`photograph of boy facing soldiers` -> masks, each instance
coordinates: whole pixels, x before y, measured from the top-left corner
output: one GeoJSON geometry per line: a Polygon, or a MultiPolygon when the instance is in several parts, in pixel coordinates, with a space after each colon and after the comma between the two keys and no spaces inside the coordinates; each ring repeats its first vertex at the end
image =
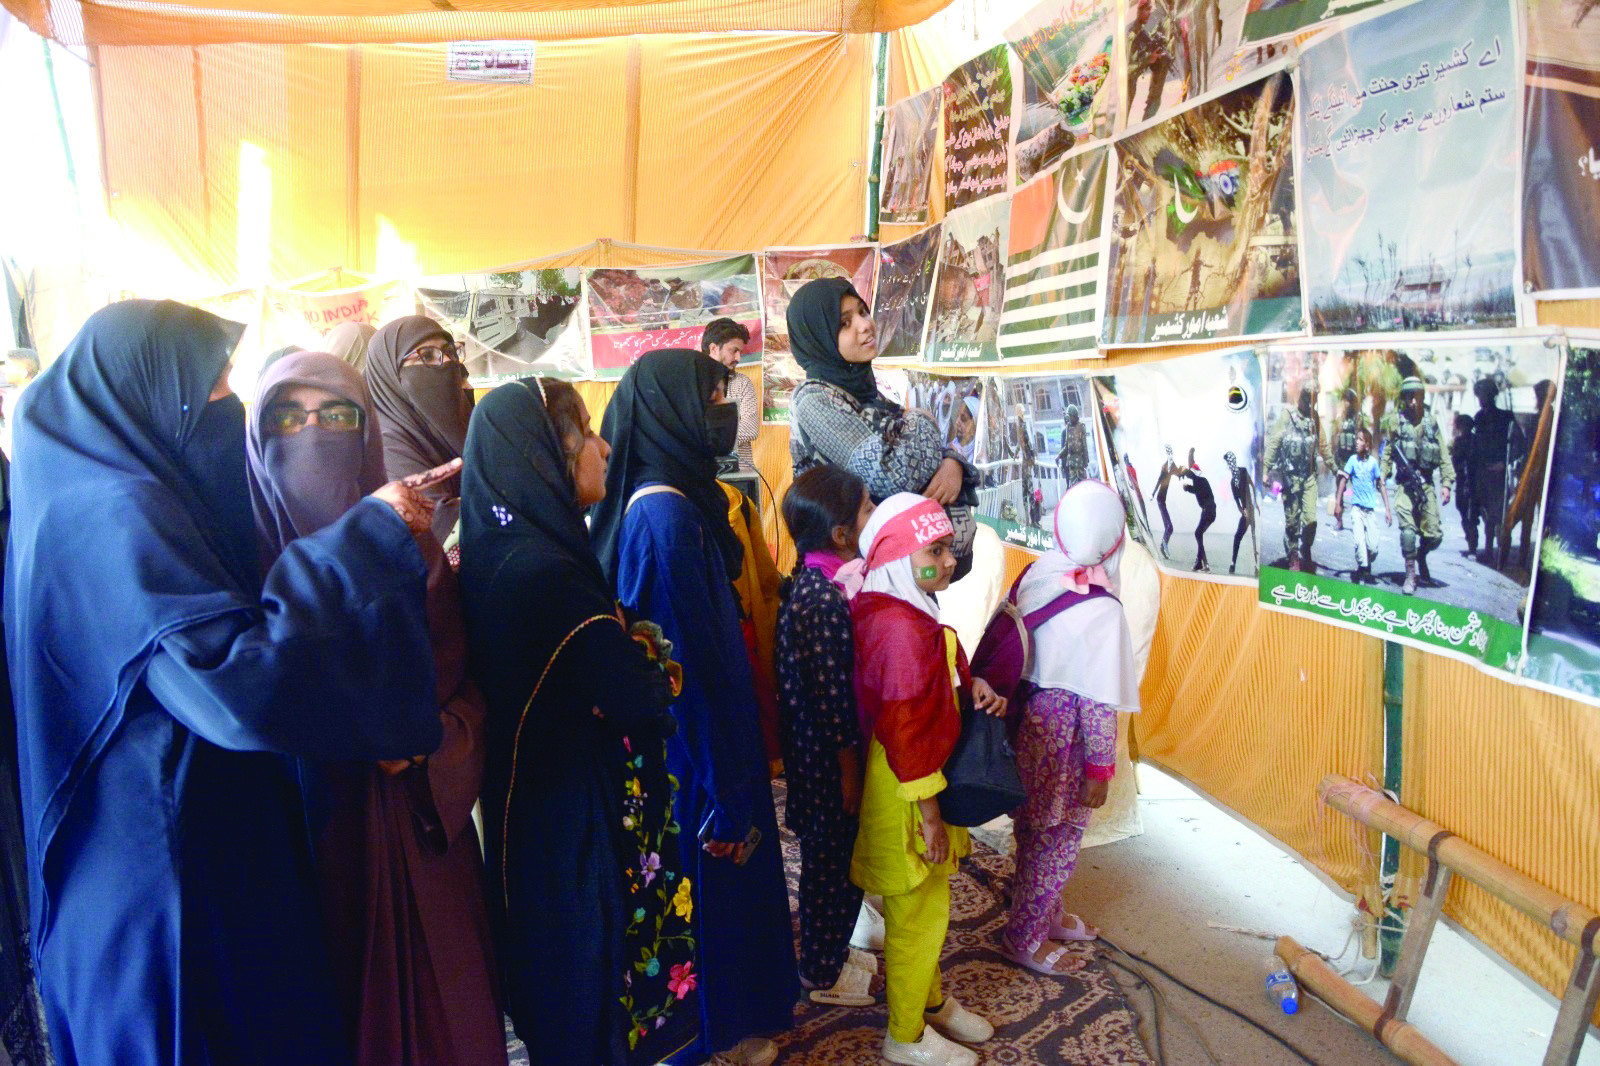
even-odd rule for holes
{"type": "Polygon", "coordinates": [[[1515,619],[1522,608],[1529,577],[1530,553],[1513,545],[1513,532],[1534,517],[1519,512],[1537,508],[1548,449],[1538,438],[1547,431],[1557,360],[1555,352],[1537,342],[1498,346],[1444,345],[1432,349],[1303,351],[1273,349],[1268,356],[1264,498],[1257,515],[1264,566],[1325,575],[1515,619]]]}

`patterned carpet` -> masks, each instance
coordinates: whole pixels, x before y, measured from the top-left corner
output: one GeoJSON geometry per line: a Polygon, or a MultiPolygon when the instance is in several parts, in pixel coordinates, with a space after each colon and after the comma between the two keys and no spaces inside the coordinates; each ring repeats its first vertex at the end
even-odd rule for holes
{"type": "MultiPolygon", "coordinates": [[[[1080,954],[1089,964],[1076,974],[1050,977],[1024,970],[1000,958],[994,949],[1003,920],[1013,862],[974,838],[972,854],[952,881],[952,920],[943,956],[945,990],[996,1024],[996,1037],[979,1048],[981,1063],[1003,1066],[1146,1066],[1154,1062],[1138,1036],[1136,1016],[1111,974],[1085,949],[1080,954]]],[[[780,1049],[779,1066],[877,1066],[886,1021],[881,975],[871,989],[880,1002],[871,1008],[836,1008],[805,1001],[797,1006],[795,1028],[774,1038],[780,1049]]],[[[782,842],[791,900],[798,889],[799,853],[796,839],[784,830],[782,842]]],[[[527,1066],[529,1059],[519,1040],[511,1039],[512,1066],[527,1066]]],[[[785,789],[780,781],[773,787],[781,818],[785,789]]]]}

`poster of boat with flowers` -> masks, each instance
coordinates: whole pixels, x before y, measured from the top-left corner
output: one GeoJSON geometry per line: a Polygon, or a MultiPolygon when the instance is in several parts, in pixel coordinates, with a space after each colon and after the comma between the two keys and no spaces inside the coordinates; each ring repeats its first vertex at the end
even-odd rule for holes
{"type": "MultiPolygon", "coordinates": [[[[1020,59],[1026,76],[1041,89],[1055,125],[1070,139],[1066,147],[1085,141],[1109,137],[1117,110],[1117,81],[1109,77],[1116,24],[1115,0],[1046,0],[1008,28],[1005,37],[1020,59]]],[[[1019,184],[1027,180],[1021,173],[1022,156],[1031,137],[1039,137],[1043,128],[1025,112],[1018,132],[1019,184]]],[[[1028,178],[1050,164],[1046,161],[1031,169],[1028,178]]]]}

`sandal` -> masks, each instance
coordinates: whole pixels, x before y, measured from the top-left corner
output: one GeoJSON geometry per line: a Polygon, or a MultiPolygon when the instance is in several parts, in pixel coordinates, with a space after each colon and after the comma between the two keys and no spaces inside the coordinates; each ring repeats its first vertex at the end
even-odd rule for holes
{"type": "Polygon", "coordinates": [[[1016,950],[1002,940],[1001,955],[1005,958],[1028,970],[1050,977],[1060,977],[1075,973],[1082,969],[1084,964],[1082,959],[1074,960],[1075,964],[1065,970],[1057,969],[1057,964],[1066,956],[1071,954],[1070,949],[1063,945],[1058,945],[1041,960],[1035,958],[1033,950],[1016,950]]]}
{"type": "Polygon", "coordinates": [[[1058,941],[1090,942],[1099,939],[1099,930],[1088,926],[1080,916],[1068,913],[1064,916],[1072,921],[1071,926],[1057,922],[1053,923],[1049,931],[1049,938],[1058,941]]]}

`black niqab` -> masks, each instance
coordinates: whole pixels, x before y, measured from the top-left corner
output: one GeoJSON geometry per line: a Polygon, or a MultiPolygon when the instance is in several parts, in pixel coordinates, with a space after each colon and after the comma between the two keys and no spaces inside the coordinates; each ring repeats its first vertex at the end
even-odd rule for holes
{"type": "Polygon", "coordinates": [[[791,352],[807,374],[807,379],[825,382],[845,390],[863,405],[872,405],[880,399],[871,363],[850,363],[840,353],[838,342],[841,318],[841,302],[848,294],[861,298],[848,280],[839,278],[823,278],[808,282],[797,291],[790,302],[786,317],[791,352]]]}
{"type": "MultiPolygon", "coordinates": [[[[401,371],[401,361],[424,342],[433,339],[448,341],[450,336],[438,322],[424,316],[407,316],[390,322],[378,329],[368,343],[364,373],[382,429],[385,468],[388,479],[398,479],[436,467],[462,455],[469,422],[458,402],[450,405],[433,402],[440,390],[416,387],[424,381],[435,385],[445,374],[451,375],[457,391],[464,383],[459,367],[409,367],[401,371]]],[[[458,517],[461,482],[459,474],[423,492],[436,503],[432,530],[441,543],[449,537],[458,517]]]]}
{"type": "Polygon", "coordinates": [[[728,522],[728,500],[716,478],[717,454],[707,423],[706,408],[713,390],[727,378],[727,368],[708,356],[689,349],[668,349],[647,353],[624,374],[606,410],[600,432],[611,448],[606,483],[607,495],[592,511],[592,537],[600,563],[613,582],[617,573],[622,525],[628,502],[638,488],[651,483],[665,484],[681,492],[704,517],[721,553],[730,579],[737,579],[743,568],[743,547],[728,522]]]}

